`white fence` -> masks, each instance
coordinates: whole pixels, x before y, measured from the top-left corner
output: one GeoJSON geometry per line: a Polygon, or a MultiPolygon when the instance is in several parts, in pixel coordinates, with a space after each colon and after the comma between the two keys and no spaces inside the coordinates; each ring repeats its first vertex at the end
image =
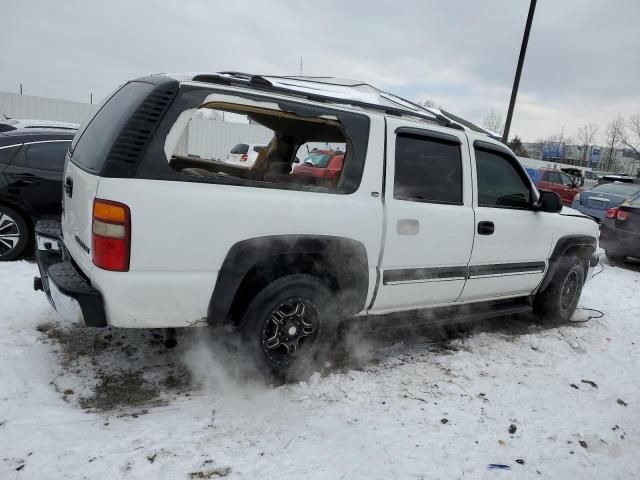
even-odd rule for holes
{"type": "Polygon", "coordinates": [[[247,124],[208,119],[192,119],[178,145],[179,153],[187,153],[210,159],[219,159],[224,160],[234,146],[239,143],[266,145],[272,138],[273,132],[267,128],[254,124],[247,124]]]}
{"type": "Polygon", "coordinates": [[[94,111],[97,106],[91,104],[58,99],[54,99],[16,94],[12,93],[0,92],[0,111],[8,117],[20,119],[27,119],[50,120],[77,123],[82,123],[87,116],[94,111]]]}

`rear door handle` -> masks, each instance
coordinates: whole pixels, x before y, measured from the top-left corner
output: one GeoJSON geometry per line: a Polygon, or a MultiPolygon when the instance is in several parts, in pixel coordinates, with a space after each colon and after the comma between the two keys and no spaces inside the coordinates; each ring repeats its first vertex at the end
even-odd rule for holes
{"type": "Polygon", "coordinates": [[[66,177],[64,185],[64,190],[66,195],[70,198],[72,197],[73,193],[73,179],[70,177],[66,177]]]}
{"type": "Polygon", "coordinates": [[[478,223],[477,230],[478,234],[483,235],[491,235],[494,233],[495,229],[494,223],[490,221],[481,221],[478,223]]]}

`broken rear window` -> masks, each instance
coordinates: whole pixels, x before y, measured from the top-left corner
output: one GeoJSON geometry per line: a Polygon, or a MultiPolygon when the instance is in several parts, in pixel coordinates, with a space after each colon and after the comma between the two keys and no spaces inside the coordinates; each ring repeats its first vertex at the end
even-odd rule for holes
{"type": "Polygon", "coordinates": [[[171,171],[180,175],[183,180],[271,188],[302,190],[332,193],[351,193],[357,189],[361,178],[368,139],[369,121],[368,116],[346,112],[339,112],[308,106],[282,108],[271,101],[258,102],[224,94],[211,94],[195,107],[177,112],[175,122],[166,136],[164,148],[171,171]],[[312,152],[319,147],[332,150],[339,148],[344,157],[343,165],[327,173],[295,168],[309,157],[315,166],[326,168],[333,156],[330,152],[312,152]],[[294,112],[300,107],[300,116],[294,112]],[[317,109],[318,115],[312,114],[317,109]]]}

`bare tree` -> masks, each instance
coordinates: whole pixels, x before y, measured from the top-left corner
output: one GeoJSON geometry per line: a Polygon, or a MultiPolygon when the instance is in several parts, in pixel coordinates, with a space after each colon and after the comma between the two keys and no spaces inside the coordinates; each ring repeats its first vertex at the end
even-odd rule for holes
{"type": "Polygon", "coordinates": [[[619,148],[622,143],[622,139],[625,129],[625,123],[623,118],[618,114],[607,126],[604,133],[605,145],[605,150],[601,166],[606,172],[616,168],[616,149],[619,148]]]}
{"type": "Polygon", "coordinates": [[[623,145],[632,151],[632,165],[634,170],[634,174],[640,176],[640,171],[637,166],[640,162],[640,115],[637,114],[632,116],[623,124],[623,128],[620,133],[622,146],[623,145]]]}
{"type": "Polygon", "coordinates": [[[484,128],[500,135],[502,135],[505,127],[502,115],[493,109],[491,109],[488,115],[484,118],[483,123],[484,128]]]}
{"type": "Polygon", "coordinates": [[[640,115],[637,114],[630,117],[625,123],[621,138],[622,144],[633,151],[637,159],[640,159],[640,115]]]}
{"type": "Polygon", "coordinates": [[[582,151],[582,164],[583,166],[587,164],[587,156],[590,145],[594,143],[598,132],[599,131],[599,127],[596,123],[590,122],[578,128],[577,135],[577,139],[581,147],[582,151]]]}
{"type": "Polygon", "coordinates": [[[434,100],[426,98],[422,103],[422,107],[423,106],[427,108],[440,108],[436,106],[436,102],[434,100]]]}

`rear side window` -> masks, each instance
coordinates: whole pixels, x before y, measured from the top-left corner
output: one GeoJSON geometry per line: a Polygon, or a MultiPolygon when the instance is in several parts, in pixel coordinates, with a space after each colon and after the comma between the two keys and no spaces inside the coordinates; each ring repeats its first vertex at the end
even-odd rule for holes
{"type": "Polygon", "coordinates": [[[129,118],[153,89],[153,85],[140,82],[130,82],[117,91],[110,99],[106,101],[94,116],[77,134],[72,146],[72,161],[82,168],[91,172],[99,173],[115,140],[129,118]]]}
{"type": "Polygon", "coordinates": [[[66,153],[70,145],[70,141],[62,141],[60,142],[48,142],[32,144],[27,146],[25,152],[25,166],[30,168],[39,169],[61,171],[63,170],[66,153]]]}
{"type": "Polygon", "coordinates": [[[394,198],[401,200],[435,203],[452,204],[462,204],[462,162],[459,144],[442,140],[408,135],[398,135],[396,142],[395,177],[394,182],[394,198]]]}
{"type": "Polygon", "coordinates": [[[478,191],[478,205],[487,207],[516,208],[528,209],[531,203],[531,189],[512,162],[506,157],[494,152],[477,149],[475,150],[478,191]]]}
{"type": "Polygon", "coordinates": [[[2,148],[0,148],[0,164],[10,164],[13,158],[19,149],[21,147],[19,146],[13,146],[2,148]]]}
{"type": "Polygon", "coordinates": [[[237,144],[231,149],[230,153],[233,154],[246,154],[248,153],[249,145],[247,144],[237,144]]]}

